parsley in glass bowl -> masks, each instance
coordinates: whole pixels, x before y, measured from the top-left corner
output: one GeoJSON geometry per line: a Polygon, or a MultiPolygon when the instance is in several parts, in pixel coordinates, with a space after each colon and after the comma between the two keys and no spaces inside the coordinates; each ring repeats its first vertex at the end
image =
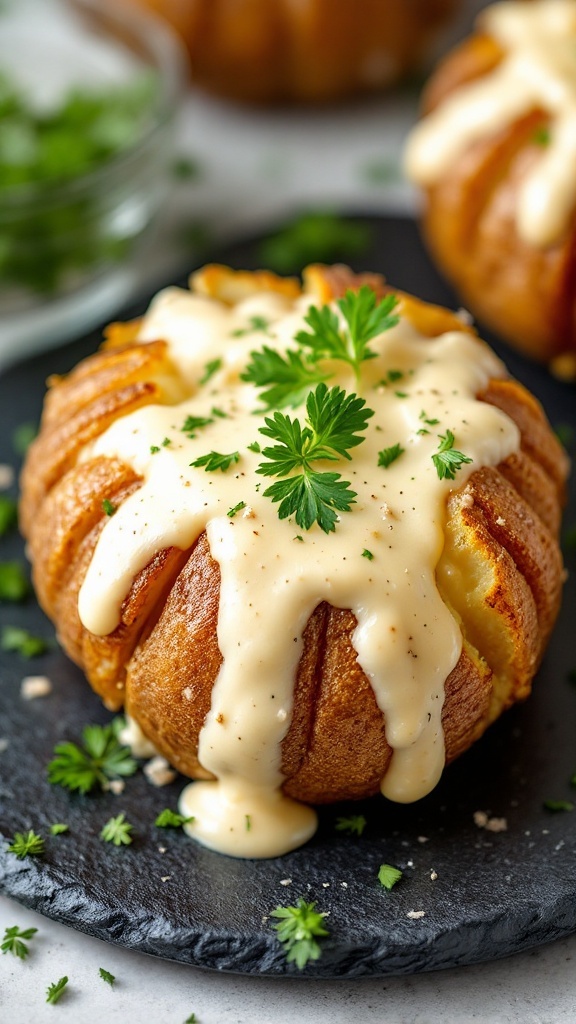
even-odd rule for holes
{"type": "Polygon", "coordinates": [[[25,1],[16,18],[1,23],[3,43],[0,47],[0,310],[8,315],[79,291],[126,262],[143,239],[168,190],[172,123],[183,79],[183,59],[177,42],[162,24],[135,11],[117,12],[113,0],[76,0],[69,4],[25,1]]]}

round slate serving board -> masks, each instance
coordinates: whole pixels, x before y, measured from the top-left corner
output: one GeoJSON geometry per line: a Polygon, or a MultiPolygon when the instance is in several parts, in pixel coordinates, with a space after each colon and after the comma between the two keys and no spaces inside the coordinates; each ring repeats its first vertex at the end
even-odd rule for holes
{"type": "MultiPolygon", "coordinates": [[[[490,960],[576,931],[576,813],[546,811],[544,801],[571,799],[570,778],[576,770],[576,687],[567,679],[574,666],[575,582],[568,579],[562,614],[529,702],[505,715],[473,749],[447,770],[437,790],[414,806],[396,806],[381,799],[323,809],[319,832],[305,848],[269,861],[239,861],[204,849],[178,831],[156,829],[154,819],[165,806],[175,808],[183,779],[158,790],[140,772],[128,781],[123,795],[74,796],[46,782],[46,767],[55,744],[62,739],[79,740],[83,725],[110,719],[77,670],[57,647],[33,662],[24,662],[16,655],[0,653],[0,737],[9,741],[0,758],[0,887],[22,903],[84,932],[148,953],[218,970],[275,975],[301,974],[285,958],[268,916],[275,906],[293,904],[301,895],[329,914],[320,960],[308,963],[303,975],[327,978],[408,973],[490,960]],[[17,860],[3,840],[31,827],[47,838],[44,856],[17,860]],[[131,847],[114,848],[97,837],[104,822],[123,811],[134,826],[135,839],[131,847]],[[48,674],[54,686],[51,695],[26,703],[20,696],[20,679],[29,674],[48,674]],[[362,812],[369,823],[360,839],[334,831],[337,817],[362,812]],[[403,870],[402,880],[390,893],[381,887],[376,876],[383,861],[403,870]],[[472,816],[479,810],[507,820],[507,830],[496,833],[477,827],[472,816]],[[50,838],[49,824],[67,821],[70,833],[50,838]]],[[[350,263],[386,273],[391,283],[452,307],[458,304],[430,266],[412,222],[397,218],[364,218],[373,238],[368,250],[350,263]]],[[[0,377],[0,462],[16,463],[11,444],[13,428],[38,417],[46,375],[67,370],[99,344],[97,333],[15,367],[0,377]]],[[[554,424],[576,423],[575,390],[501,348],[510,369],[541,398],[554,424]]],[[[50,638],[54,631],[31,598],[24,606],[0,605],[0,623],[21,625],[50,638]]],[[[217,254],[233,266],[251,268],[260,264],[257,240],[217,254]]],[[[22,542],[13,534],[0,540],[0,561],[23,557],[22,542]]],[[[566,523],[576,521],[576,496],[573,488],[566,523]]]]}

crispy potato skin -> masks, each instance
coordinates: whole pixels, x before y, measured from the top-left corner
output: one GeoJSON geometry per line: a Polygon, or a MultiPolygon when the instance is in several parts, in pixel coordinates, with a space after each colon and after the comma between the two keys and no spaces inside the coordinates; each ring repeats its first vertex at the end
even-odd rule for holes
{"type": "Polygon", "coordinates": [[[138,0],[141,6],[157,11],[175,27],[188,48],[192,79],[210,91],[242,101],[264,103],[288,101],[321,102],[386,86],[420,63],[438,27],[452,15],[458,5],[458,0],[302,0],[298,3],[272,0],[138,0]]]}
{"type": "MultiPolygon", "coordinates": [[[[50,388],[40,433],[23,472],[21,519],[28,542],[39,601],[56,624],[63,647],[82,668],[109,708],[125,707],[159,749],[181,772],[197,778],[209,777],[197,760],[198,736],[210,707],[211,691],[222,660],[217,641],[220,571],[203,533],[190,550],[164,549],[137,575],[122,607],[120,624],[109,636],[95,637],[80,624],[77,607],[78,593],[106,518],[103,498],[117,506],[141,485],[138,476],[119,460],[97,456],[78,461],[86,442],[101,433],[116,416],[148,402],[175,401],[176,385],[164,342],[137,343],[131,329],[114,327],[108,345],[50,388]]],[[[453,491],[447,505],[446,544],[438,570],[438,587],[461,625],[463,640],[461,657],[445,684],[443,716],[447,763],[465,751],[503,709],[527,695],[558,610],[563,566],[557,540],[568,463],[537,401],[515,380],[493,380],[479,399],[497,405],[520,426],[521,449],[497,467],[474,471],[464,489],[453,491]],[[479,581],[474,587],[451,587],[452,569],[465,573],[470,565],[479,581]]],[[[352,612],[321,603],[312,614],[304,634],[304,647],[295,682],[293,716],[281,750],[286,793],[314,803],[365,797],[378,792],[392,755],[385,733],[385,721],[351,643],[356,621],[352,612]]],[[[322,302],[368,282],[380,295],[388,289],[381,277],[354,274],[345,267],[315,267],[305,274],[305,288],[322,302]]],[[[453,314],[399,293],[400,311],[429,337],[463,325],[453,314]]],[[[220,268],[221,294],[233,302],[255,284],[247,276],[233,280],[233,272],[220,268]]],[[[218,275],[209,267],[197,276],[197,288],[218,296],[218,275]]]]}
{"type": "MultiPolygon", "coordinates": [[[[536,130],[548,126],[547,114],[535,108],[523,118],[466,148],[437,183],[426,189],[422,224],[424,236],[432,255],[448,279],[455,285],[465,306],[506,341],[530,357],[549,364],[560,377],[576,379],[576,211],[563,236],[554,244],[539,249],[525,242],[518,233],[515,221],[516,196],[519,184],[543,152],[536,140],[536,130]]],[[[504,55],[497,42],[480,32],[467,39],[441,62],[424,91],[423,112],[428,114],[462,86],[492,72],[504,55]]]]}

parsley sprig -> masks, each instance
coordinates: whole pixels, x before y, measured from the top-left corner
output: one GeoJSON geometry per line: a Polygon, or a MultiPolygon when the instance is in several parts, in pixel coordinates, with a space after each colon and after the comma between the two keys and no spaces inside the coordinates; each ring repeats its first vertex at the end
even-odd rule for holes
{"type": "Polygon", "coordinates": [[[47,994],[46,1003],[54,1004],[59,1000],[68,984],[68,976],[63,976],[58,981],[49,985],[47,989],[47,994]]]}
{"type": "Polygon", "coordinates": [[[440,439],[440,444],[437,452],[433,453],[431,457],[436,469],[439,479],[447,479],[454,480],[456,472],[461,469],[462,465],[473,461],[471,458],[454,448],[455,436],[448,428],[445,435],[438,435],[440,439]]]}
{"type": "Polygon", "coordinates": [[[18,926],[6,927],[0,949],[4,955],[9,952],[21,959],[25,959],[29,953],[29,949],[26,942],[34,937],[38,928],[32,927],[21,931],[18,926]]]}
{"type": "Polygon", "coordinates": [[[129,845],[133,842],[132,834],[134,827],[132,824],[126,820],[123,812],[115,817],[112,817],[105,823],[100,832],[100,838],[107,842],[111,842],[114,846],[129,845]]]}
{"type": "Polygon", "coordinates": [[[315,902],[308,903],[303,898],[299,898],[295,906],[277,907],[271,912],[270,916],[280,919],[274,927],[287,955],[287,963],[295,962],[299,969],[303,969],[309,960],[316,960],[321,956],[321,949],[316,938],[328,936],[329,932],[324,926],[324,919],[326,914],[315,911],[315,902]]]}
{"type": "Polygon", "coordinates": [[[238,462],[240,457],[239,452],[235,451],[230,453],[221,453],[213,451],[199,457],[190,464],[192,467],[203,468],[207,472],[214,472],[218,470],[224,472],[228,470],[230,466],[238,462]]]}
{"type": "Polygon", "coordinates": [[[321,382],[308,396],[306,404],[306,425],[302,426],[299,420],[277,411],[265,420],[266,426],[259,431],[279,443],[263,449],[262,454],[267,461],[258,465],[257,474],[282,478],[265,490],[264,495],[280,503],[278,514],[281,520],[295,513],[296,524],[307,530],[316,522],[326,534],[334,531],[338,511],[348,511],[357,495],[339,473],[320,471],[312,467],[319,460],[336,461],[341,458],[350,459],[348,449],[359,445],[365,438],[359,434],[366,429],[368,419],[374,415],[363,399],[338,387],[329,389],[321,382]]]}
{"type": "Polygon", "coordinates": [[[332,374],[318,364],[325,359],[343,361],[352,367],[358,384],[362,362],[373,358],[378,354],[369,348],[369,342],[379,334],[393,327],[400,318],[392,312],[398,302],[396,296],[389,294],[379,301],[371,288],[364,284],[357,292],[349,290],[336,302],[347,327],[342,328],[338,315],[328,304],[321,307],[310,306],[304,319],[311,331],[301,330],[295,336],[297,349],[288,349],[284,355],[267,346],[251,353],[251,360],[241,378],[264,390],[260,396],[265,411],[276,408],[295,407],[301,404],[312,387],[331,378],[332,374]]]}
{"type": "Polygon", "coordinates": [[[48,775],[49,781],[72,791],[78,790],[82,793],[87,793],[98,787],[105,790],[109,779],[131,776],[137,769],[137,763],[131,756],[129,748],[121,744],[117,737],[117,726],[113,723],[106,726],[88,725],[82,730],[83,748],[69,741],[58,744],[54,751],[55,756],[48,766],[48,775]]]}

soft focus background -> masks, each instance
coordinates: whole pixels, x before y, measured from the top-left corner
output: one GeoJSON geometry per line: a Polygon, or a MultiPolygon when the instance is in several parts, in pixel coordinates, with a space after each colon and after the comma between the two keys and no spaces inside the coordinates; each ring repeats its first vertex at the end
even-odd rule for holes
{"type": "MultiPolygon", "coordinates": [[[[340,213],[416,213],[417,198],[402,176],[401,153],[405,136],[417,114],[422,72],[383,91],[317,105],[248,106],[206,92],[187,78],[184,52],[157,24],[141,23],[121,0],[93,5],[124,19],[124,29],[109,25],[116,42],[86,30],[76,11],[57,0],[3,0],[0,9],[0,367],[40,349],[56,345],[114,317],[125,306],[214,256],[224,242],[275,229],[295,216],[310,248],[310,259],[328,257],[340,213]],[[28,181],[17,175],[34,147],[30,127],[39,116],[60,110],[72,87],[92,87],[103,102],[98,111],[70,108],[28,181]],[[100,163],[94,172],[86,171],[83,128],[91,117],[96,127],[90,151],[100,163]],[[139,29],[126,50],[132,16],[139,29]],[[15,90],[29,97],[16,111],[15,90]],[[14,276],[16,242],[23,262],[14,276]],[[49,267],[63,266],[62,277],[50,277],[49,267]],[[50,175],[66,179],[58,194],[50,175]],[[60,235],[66,236],[66,252],[58,248],[60,235]],[[128,94],[135,79],[143,86],[128,94]]],[[[57,1015],[79,1024],[102,1020],[127,1024],[145,1021],[209,1024],[289,1024],[296,1021],[389,1022],[421,1024],[511,1021],[520,1024],[559,1024],[576,1020],[576,937],[494,964],[406,978],[335,983],[222,976],[148,958],[98,941],[46,920],[0,896],[0,935],[10,925],[39,928],[29,959],[0,956],[0,1019],[7,1022],[50,1021],[57,1015]],[[71,987],[57,1008],[44,1004],[44,988],[66,973],[71,987]],[[99,966],[117,976],[114,990],[100,981],[99,966]]],[[[469,29],[480,0],[464,0],[430,48],[429,62],[469,29]]]]}

